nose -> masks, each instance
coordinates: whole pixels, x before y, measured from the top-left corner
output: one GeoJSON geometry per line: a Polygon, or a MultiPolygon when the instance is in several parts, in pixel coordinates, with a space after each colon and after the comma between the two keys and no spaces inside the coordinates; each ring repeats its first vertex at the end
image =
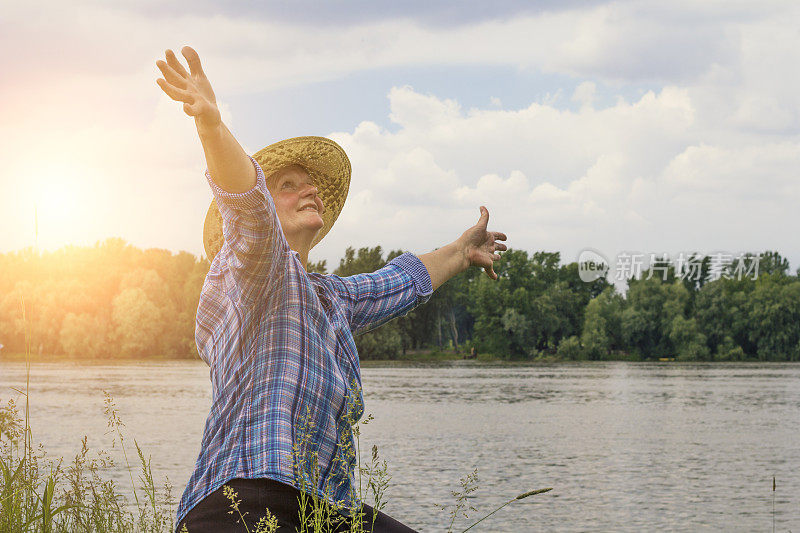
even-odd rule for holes
{"type": "Polygon", "coordinates": [[[314,185],[310,183],[306,184],[304,189],[301,194],[303,196],[307,196],[311,195],[316,196],[318,195],[318,188],[314,185]]]}
{"type": "Polygon", "coordinates": [[[324,213],[325,209],[325,206],[323,201],[319,194],[318,188],[314,184],[308,183],[302,191],[301,193],[301,197],[311,197],[315,199],[315,201],[319,203],[321,207],[320,214],[324,213]]]}

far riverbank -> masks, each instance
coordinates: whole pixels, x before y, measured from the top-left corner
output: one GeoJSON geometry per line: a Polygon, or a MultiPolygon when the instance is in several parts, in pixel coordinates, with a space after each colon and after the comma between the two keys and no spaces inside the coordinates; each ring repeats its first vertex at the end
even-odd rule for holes
{"type": "MultiPolygon", "coordinates": [[[[423,363],[442,363],[460,361],[480,363],[536,364],[572,363],[586,360],[566,359],[555,354],[546,354],[528,358],[504,356],[488,353],[479,353],[472,359],[467,352],[460,352],[425,349],[426,350],[410,350],[391,359],[361,359],[361,365],[365,367],[384,366],[423,363]]],[[[173,361],[190,361],[199,360],[199,357],[178,357],[173,355],[161,354],[139,358],[124,357],[114,358],[78,357],[62,354],[31,354],[30,361],[44,363],[62,362],[107,364],[112,362],[127,363],[139,363],[173,361]]],[[[708,361],[698,360],[680,360],[676,358],[642,358],[636,355],[619,352],[609,356],[601,361],[666,363],[676,362],[685,363],[764,363],[754,358],[744,359],[739,361],[721,360],[708,361]]],[[[0,351],[0,361],[13,362],[26,362],[25,352],[10,352],[0,351]]]]}

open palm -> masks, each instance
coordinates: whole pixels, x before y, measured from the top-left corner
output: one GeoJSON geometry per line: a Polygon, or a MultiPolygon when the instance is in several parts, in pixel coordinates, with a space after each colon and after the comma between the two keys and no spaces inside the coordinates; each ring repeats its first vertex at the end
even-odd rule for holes
{"type": "Polygon", "coordinates": [[[188,73],[172,51],[168,49],[165,54],[166,62],[162,60],[157,61],[157,65],[165,78],[156,80],[160,88],[173,100],[183,102],[183,108],[186,114],[195,118],[199,126],[205,128],[213,128],[222,123],[214,92],[202,68],[197,51],[187,46],[182,49],[182,53],[190,67],[188,73]]]}
{"type": "Polygon", "coordinates": [[[470,265],[482,267],[490,278],[497,279],[497,276],[493,269],[493,263],[501,258],[496,252],[507,250],[507,246],[497,240],[504,241],[508,238],[501,232],[497,232],[487,231],[489,217],[489,213],[486,207],[480,206],[481,215],[476,225],[468,229],[461,237],[463,249],[467,259],[470,265]]]}

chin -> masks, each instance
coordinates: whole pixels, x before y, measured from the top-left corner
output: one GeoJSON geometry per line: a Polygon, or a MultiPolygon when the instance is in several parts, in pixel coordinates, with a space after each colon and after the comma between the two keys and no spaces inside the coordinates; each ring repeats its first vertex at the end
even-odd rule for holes
{"type": "Polygon", "coordinates": [[[315,219],[317,220],[309,221],[305,225],[304,223],[305,228],[314,232],[315,234],[321,230],[324,225],[324,221],[319,217],[315,219]]]}
{"type": "Polygon", "coordinates": [[[320,215],[315,213],[314,222],[310,222],[308,226],[314,226],[314,229],[318,231],[319,230],[324,226],[324,222],[321,216],[320,215]]]}

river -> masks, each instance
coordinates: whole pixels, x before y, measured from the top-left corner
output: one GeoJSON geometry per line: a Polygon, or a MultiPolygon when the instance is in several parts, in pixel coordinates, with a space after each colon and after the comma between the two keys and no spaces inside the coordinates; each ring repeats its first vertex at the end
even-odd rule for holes
{"type": "MultiPolygon", "coordinates": [[[[553,491],[513,503],[471,531],[767,531],[776,523],[776,531],[800,531],[800,364],[764,364],[596,363],[514,366],[460,362],[430,366],[367,367],[362,370],[366,408],[375,420],[363,428],[362,451],[376,444],[392,475],[385,512],[421,531],[446,531],[449,519],[435,504],[453,505],[459,478],[478,468],[479,483],[469,502],[477,508],[454,532],[521,492],[548,486],[553,491]]],[[[40,363],[31,366],[30,400],[33,441],[43,443],[50,457],[74,457],[85,434],[92,449],[112,449],[103,409],[105,389],[116,401],[130,455],[134,438],[150,457],[157,480],[168,476],[178,498],[193,468],[211,398],[207,367],[199,361],[100,364],[40,363]]],[[[11,388],[25,386],[25,363],[0,362],[0,399],[25,400],[11,388]]],[[[124,461],[118,460],[116,469],[107,473],[126,487],[124,461]]]]}

